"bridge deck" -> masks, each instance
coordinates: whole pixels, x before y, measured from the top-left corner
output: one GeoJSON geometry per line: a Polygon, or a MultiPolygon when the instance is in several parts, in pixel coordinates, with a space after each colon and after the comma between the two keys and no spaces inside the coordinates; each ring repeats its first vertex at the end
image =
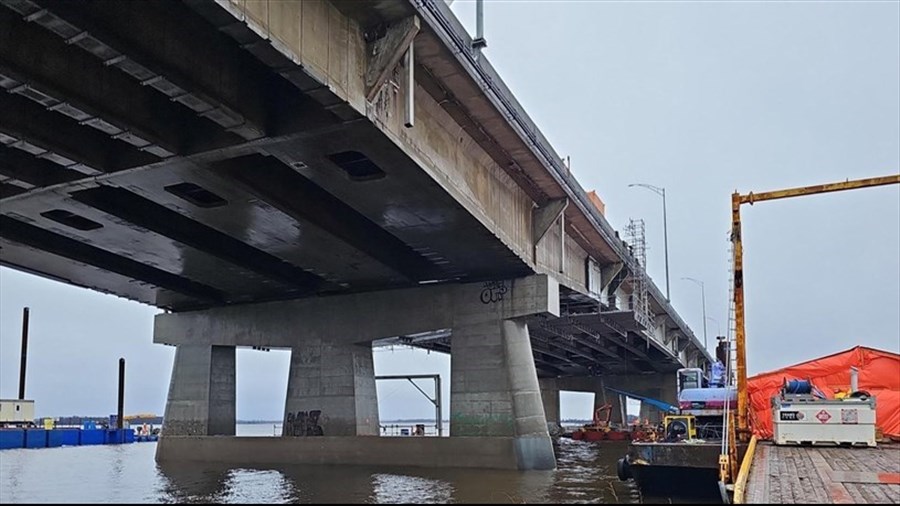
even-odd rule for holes
{"type": "Polygon", "coordinates": [[[858,504],[883,503],[900,504],[900,444],[881,445],[876,448],[800,447],[776,446],[768,443],[757,447],[747,486],[747,503],[758,504],[835,503],[858,504]]]}

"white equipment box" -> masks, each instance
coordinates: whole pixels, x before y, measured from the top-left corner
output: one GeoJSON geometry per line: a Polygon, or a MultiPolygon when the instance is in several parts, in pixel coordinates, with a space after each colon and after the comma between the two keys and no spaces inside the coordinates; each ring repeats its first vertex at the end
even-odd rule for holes
{"type": "Polygon", "coordinates": [[[808,443],[812,444],[829,443],[863,444],[870,447],[876,447],[875,432],[876,412],[875,397],[825,400],[806,395],[786,395],[772,397],[774,436],[775,444],[780,445],[808,443]]]}
{"type": "Polygon", "coordinates": [[[34,417],[34,400],[0,399],[0,424],[10,424],[15,425],[26,424],[33,421],[34,417]]]}

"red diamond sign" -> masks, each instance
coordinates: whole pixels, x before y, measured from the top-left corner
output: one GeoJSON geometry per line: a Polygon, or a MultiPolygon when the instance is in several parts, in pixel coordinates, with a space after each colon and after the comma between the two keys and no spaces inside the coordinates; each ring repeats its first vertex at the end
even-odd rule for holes
{"type": "Polygon", "coordinates": [[[831,416],[825,409],[822,410],[816,414],[816,418],[823,424],[830,420],[831,416]]]}

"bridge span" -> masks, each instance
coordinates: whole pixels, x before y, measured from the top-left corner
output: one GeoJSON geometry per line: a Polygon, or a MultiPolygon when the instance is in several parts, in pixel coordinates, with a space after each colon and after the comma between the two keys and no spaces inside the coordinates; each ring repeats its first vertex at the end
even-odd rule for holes
{"type": "Polygon", "coordinates": [[[166,309],[155,321],[154,342],[177,346],[158,460],[200,459],[281,462],[387,463],[543,469],[556,466],[547,429],[559,424],[559,388],[600,392],[607,385],[674,402],[674,370],[687,366],[706,367],[711,357],[645,273],[640,261],[577,182],[442,0],[303,0],[160,0],[143,2],[40,0],[0,0],[0,264],[166,309]],[[376,391],[371,346],[401,343],[451,354],[451,438],[378,439],[376,391]],[[236,346],[292,349],[283,439],[264,443],[234,437],[236,346]]]}

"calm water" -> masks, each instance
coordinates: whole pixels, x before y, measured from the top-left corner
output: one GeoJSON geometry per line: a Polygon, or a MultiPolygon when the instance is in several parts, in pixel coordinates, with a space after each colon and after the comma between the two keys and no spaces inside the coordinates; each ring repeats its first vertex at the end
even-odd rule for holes
{"type": "MultiPolygon", "coordinates": [[[[283,466],[264,468],[197,464],[159,465],[154,461],[155,443],[0,451],[0,503],[30,502],[163,503],[182,502],[265,503],[639,503],[643,500],[630,483],[620,482],[615,475],[615,461],[625,453],[626,445],[619,443],[586,443],[561,438],[557,444],[558,470],[549,472],[518,472],[483,470],[405,468],[375,468],[351,466],[283,466]]],[[[238,435],[270,436],[274,431],[272,425],[238,425],[238,435]]],[[[669,502],[666,498],[644,498],[644,502],[669,502]]]]}

